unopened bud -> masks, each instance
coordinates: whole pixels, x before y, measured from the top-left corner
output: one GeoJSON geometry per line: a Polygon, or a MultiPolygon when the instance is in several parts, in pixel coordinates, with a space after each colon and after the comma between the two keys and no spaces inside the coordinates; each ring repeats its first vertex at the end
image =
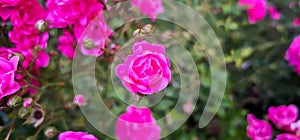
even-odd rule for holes
{"type": "Polygon", "coordinates": [[[146,24],[148,25],[145,25],[142,29],[148,34],[152,31],[153,27],[151,24],[146,24]]]}
{"type": "Polygon", "coordinates": [[[21,103],[22,99],[20,96],[16,96],[12,97],[8,100],[7,104],[10,108],[11,107],[15,106],[21,103]]]}
{"type": "Polygon", "coordinates": [[[82,95],[76,95],[73,100],[73,103],[79,106],[84,106],[86,104],[85,101],[85,97],[82,95]]]}
{"type": "Polygon", "coordinates": [[[28,98],[24,99],[23,103],[23,107],[29,107],[31,104],[33,100],[32,98],[28,98]]]}
{"type": "Polygon", "coordinates": [[[89,39],[85,39],[83,43],[83,46],[87,49],[91,49],[95,47],[94,41],[93,40],[88,38],[89,39]]]}
{"type": "Polygon", "coordinates": [[[145,35],[146,34],[145,30],[141,29],[137,29],[133,32],[133,36],[136,37],[140,37],[145,35]]]}
{"type": "Polygon", "coordinates": [[[21,107],[23,108],[20,108],[18,112],[18,116],[21,118],[23,118],[27,117],[30,113],[30,108],[25,107],[21,107]]]}
{"type": "Polygon", "coordinates": [[[43,32],[47,31],[48,29],[48,23],[44,20],[38,20],[35,25],[35,27],[38,31],[43,32]]]}
{"type": "Polygon", "coordinates": [[[45,131],[44,133],[46,137],[50,138],[54,138],[56,136],[58,132],[56,128],[54,127],[48,127],[45,131]]]}
{"type": "Polygon", "coordinates": [[[42,49],[40,45],[36,45],[38,46],[35,46],[35,48],[37,51],[41,51],[42,49]]]}

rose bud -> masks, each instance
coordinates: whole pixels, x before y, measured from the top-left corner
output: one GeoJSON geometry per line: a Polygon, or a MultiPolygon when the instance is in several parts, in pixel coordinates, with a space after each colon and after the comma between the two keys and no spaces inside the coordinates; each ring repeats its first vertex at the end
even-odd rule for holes
{"type": "Polygon", "coordinates": [[[7,103],[7,104],[9,107],[13,107],[16,106],[22,102],[22,98],[19,96],[14,96],[10,98],[9,99],[7,103]]]}
{"type": "Polygon", "coordinates": [[[54,127],[48,127],[45,131],[44,133],[46,137],[47,136],[48,138],[52,138],[55,137],[58,133],[57,129],[54,127]]]}
{"type": "Polygon", "coordinates": [[[18,116],[21,118],[23,118],[27,117],[30,113],[30,108],[25,107],[21,107],[23,108],[20,108],[18,112],[18,116]]]}
{"type": "Polygon", "coordinates": [[[91,39],[85,39],[83,43],[83,46],[87,49],[91,49],[95,47],[94,41],[91,39]]]}
{"type": "Polygon", "coordinates": [[[73,103],[79,106],[83,106],[86,105],[85,101],[85,97],[82,95],[76,95],[73,100],[73,103]]]}
{"type": "Polygon", "coordinates": [[[48,23],[44,20],[38,20],[35,25],[35,27],[38,31],[43,32],[47,31],[49,28],[48,27],[48,23]]]}
{"type": "Polygon", "coordinates": [[[28,98],[24,99],[23,103],[23,107],[29,107],[31,104],[33,100],[32,98],[28,98]]]}

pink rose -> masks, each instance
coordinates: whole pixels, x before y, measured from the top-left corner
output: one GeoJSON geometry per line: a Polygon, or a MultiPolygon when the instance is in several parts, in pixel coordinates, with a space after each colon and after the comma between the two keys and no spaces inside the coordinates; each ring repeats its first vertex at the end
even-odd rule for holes
{"type": "Polygon", "coordinates": [[[163,46],[149,43],[145,41],[141,41],[143,42],[138,42],[134,43],[133,48],[133,54],[128,56],[123,64],[119,64],[116,68],[116,74],[121,80],[123,84],[129,91],[133,93],[148,94],[152,94],[158,92],[167,87],[167,86],[171,80],[170,62],[166,55],[165,50],[163,46]]]}
{"type": "Polygon", "coordinates": [[[268,110],[267,118],[271,121],[279,128],[285,127],[288,126],[297,120],[298,116],[298,110],[297,106],[293,105],[286,106],[284,105],[280,105],[282,106],[274,107],[270,107],[268,110]]]}
{"type": "Polygon", "coordinates": [[[4,97],[15,93],[16,92],[20,89],[20,85],[15,81],[15,75],[16,73],[19,60],[19,58],[18,56],[14,56],[9,59],[9,60],[5,58],[0,57],[0,94],[0,100],[4,97]]]}
{"type": "Polygon", "coordinates": [[[50,23],[50,28],[63,28],[75,23],[79,23],[82,25],[86,25],[87,23],[88,17],[91,13],[97,6],[99,4],[97,0],[48,0],[46,4],[47,10],[48,8],[49,13],[46,19],[51,22],[50,23]]]}
{"type": "Polygon", "coordinates": [[[156,123],[155,119],[152,116],[151,110],[147,108],[140,108],[130,105],[127,109],[125,113],[120,115],[116,123],[116,135],[117,139],[122,140],[128,140],[132,139],[141,140],[156,140],[160,139],[160,135],[161,129],[156,123]]]}
{"type": "Polygon", "coordinates": [[[300,54],[299,56],[300,48],[300,35],[296,37],[295,37],[291,44],[290,45],[287,51],[286,50],[286,54],[285,58],[289,63],[290,66],[294,66],[295,68],[295,70],[299,76],[300,74],[300,54]]]}
{"type": "Polygon", "coordinates": [[[25,2],[25,0],[0,0],[0,4],[3,4],[5,6],[16,6],[20,4],[25,4],[21,2],[25,2]]]}
{"type": "Polygon", "coordinates": [[[21,0],[0,0],[0,16],[5,22],[8,19],[15,10],[16,6],[18,6],[24,2],[24,0],[23,1],[21,0]]]}
{"type": "Polygon", "coordinates": [[[59,44],[57,49],[62,52],[62,54],[66,56],[70,59],[74,59],[73,58],[75,54],[75,52],[74,48],[76,44],[75,40],[74,39],[74,38],[71,33],[65,30],[63,33],[63,35],[58,38],[58,40],[59,44]]]}
{"type": "Polygon", "coordinates": [[[144,15],[148,15],[151,19],[154,22],[156,19],[157,15],[164,12],[164,9],[162,5],[162,1],[160,0],[130,0],[131,4],[139,9],[144,15]]]}
{"type": "Polygon", "coordinates": [[[270,6],[268,7],[268,11],[270,15],[270,17],[274,20],[279,20],[281,18],[281,14],[274,6],[270,6]]]}
{"type": "Polygon", "coordinates": [[[293,25],[294,27],[298,27],[300,24],[300,19],[298,18],[294,18],[293,21],[293,25]]]}
{"type": "Polygon", "coordinates": [[[61,133],[60,133],[58,137],[58,140],[98,140],[94,135],[90,134],[89,134],[86,132],[78,132],[70,131],[66,131],[61,133]]]}
{"type": "Polygon", "coordinates": [[[300,138],[297,137],[291,134],[280,134],[278,135],[277,135],[275,140],[300,140],[300,138]]]}
{"type": "Polygon", "coordinates": [[[250,114],[249,114],[247,118],[248,122],[247,131],[247,136],[252,139],[255,140],[270,140],[272,137],[272,130],[271,125],[267,122],[263,120],[256,119],[254,115],[250,114]]]}
{"type": "Polygon", "coordinates": [[[9,18],[14,10],[14,8],[12,7],[5,6],[1,4],[0,5],[0,17],[5,21],[9,18]]]}
{"type": "Polygon", "coordinates": [[[268,5],[266,0],[239,0],[238,4],[241,6],[247,6],[247,7],[246,11],[248,15],[248,19],[250,24],[253,24],[260,20],[263,20],[265,17],[267,13],[267,9],[268,5]]]}
{"type": "Polygon", "coordinates": [[[10,18],[13,25],[15,29],[13,30],[17,30],[23,34],[30,35],[28,34],[32,34],[32,32],[37,33],[37,30],[33,28],[35,24],[38,20],[43,19],[44,19],[46,15],[46,11],[44,10],[43,6],[39,4],[38,0],[28,0],[21,3],[23,4],[19,6],[12,14],[10,18]]]}

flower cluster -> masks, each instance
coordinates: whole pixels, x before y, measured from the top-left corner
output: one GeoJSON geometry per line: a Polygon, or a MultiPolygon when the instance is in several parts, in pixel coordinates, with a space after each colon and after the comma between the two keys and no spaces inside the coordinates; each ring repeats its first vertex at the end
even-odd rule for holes
{"type": "Polygon", "coordinates": [[[0,100],[5,97],[14,94],[20,90],[18,95],[22,95],[26,93],[34,94],[38,91],[33,87],[38,87],[40,85],[37,78],[40,74],[40,69],[48,66],[50,60],[50,56],[46,52],[48,36],[48,32],[41,32],[37,30],[35,26],[38,21],[42,21],[46,15],[46,11],[41,4],[39,4],[37,0],[19,0],[15,1],[11,0],[12,1],[0,1],[1,10],[1,16],[2,20],[6,20],[10,19],[10,21],[13,27],[13,30],[9,31],[8,35],[10,40],[13,44],[13,46],[0,47],[1,73],[1,85],[0,100]]]}
{"type": "Polygon", "coordinates": [[[268,4],[267,0],[239,0],[238,5],[241,6],[246,7],[246,11],[248,15],[248,20],[250,24],[253,24],[257,22],[258,21],[263,20],[266,16],[268,12],[270,16],[273,20],[279,20],[281,17],[281,13],[273,6],[269,4],[268,4]]]}
{"type": "MultiPolygon", "coordinates": [[[[287,140],[285,139],[292,140],[299,140],[300,138],[300,121],[297,122],[298,116],[298,110],[297,106],[293,105],[287,105],[289,106],[281,105],[282,106],[273,107],[269,107],[267,116],[265,117],[275,125],[277,129],[284,131],[284,133],[276,135],[276,140],[287,140]]],[[[255,118],[253,114],[249,114],[247,119],[248,121],[247,133],[248,137],[254,140],[270,140],[272,137],[272,126],[266,121],[255,118]]]]}
{"type": "MultiPolygon", "coordinates": [[[[39,101],[41,95],[49,85],[50,81],[42,79],[43,73],[43,69],[51,65],[54,58],[59,55],[57,51],[66,57],[68,62],[75,57],[77,52],[74,47],[78,46],[81,54],[97,57],[101,56],[107,50],[112,49],[106,46],[114,46],[110,39],[113,34],[113,32],[107,23],[103,12],[108,9],[107,0],[47,0],[43,1],[33,0],[0,0],[0,11],[1,27],[8,29],[6,39],[10,41],[1,43],[6,45],[0,47],[0,109],[18,106],[18,117],[26,120],[23,124],[34,124],[34,127],[38,127],[47,119],[45,110],[39,101]],[[54,42],[52,37],[57,37],[54,42]]],[[[122,71],[118,70],[121,78],[124,84],[130,91],[148,94],[159,91],[166,87],[170,81],[171,77],[170,72],[170,64],[162,46],[152,44],[145,42],[140,42],[135,44],[134,49],[134,54],[127,59],[126,63],[131,64],[127,66],[123,65],[119,67],[131,71],[122,71]],[[129,60],[136,59],[134,63],[129,60]]],[[[117,135],[125,139],[130,139],[139,138],[143,136],[142,132],[153,131],[153,135],[150,135],[148,139],[159,139],[160,129],[155,123],[155,119],[151,115],[151,110],[143,108],[139,109],[130,105],[125,114],[121,115],[120,118],[133,123],[140,122],[151,123],[151,127],[142,127],[137,131],[139,135],[125,136],[117,135]]],[[[143,0],[131,0],[131,5],[140,10],[141,13],[150,17],[155,22],[156,16],[164,11],[161,0],[155,0],[151,1],[143,0]]],[[[61,140],[74,139],[97,140],[96,137],[85,132],[79,132],[67,131],[59,134],[58,139],[61,140]]],[[[87,104],[85,97],[82,95],[78,95],[73,98],[73,103],[63,106],[65,108],[74,108],[74,106],[83,106],[87,104]]],[[[52,138],[59,132],[49,128],[45,135],[52,138]]],[[[118,132],[125,133],[123,129],[123,123],[119,122],[117,125],[118,132]]],[[[136,133],[132,126],[129,126],[132,133],[136,133]]],[[[56,85],[64,86],[63,82],[56,85]]],[[[9,138],[10,132],[7,138],[9,138]]]]}

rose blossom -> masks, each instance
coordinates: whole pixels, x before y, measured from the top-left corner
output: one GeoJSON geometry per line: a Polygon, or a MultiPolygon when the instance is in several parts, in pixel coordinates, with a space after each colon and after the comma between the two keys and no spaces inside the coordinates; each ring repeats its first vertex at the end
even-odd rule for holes
{"type": "Polygon", "coordinates": [[[263,120],[256,119],[254,115],[250,114],[249,114],[247,118],[248,122],[247,131],[247,136],[252,139],[255,140],[270,140],[272,137],[272,130],[271,125],[267,122],[263,120]]]}
{"type": "Polygon", "coordinates": [[[9,59],[7,59],[0,57],[0,94],[0,100],[4,97],[15,93],[16,92],[20,89],[20,85],[15,81],[15,75],[17,68],[19,60],[19,58],[18,56],[14,56],[9,59]]]}
{"type": "Polygon", "coordinates": [[[16,6],[23,3],[20,3],[25,1],[23,0],[0,0],[0,4],[3,4],[5,6],[16,6]]]}
{"type": "Polygon", "coordinates": [[[171,79],[170,63],[165,53],[165,50],[163,46],[149,43],[145,41],[141,41],[143,42],[138,42],[134,43],[133,48],[133,54],[128,56],[123,64],[119,64],[116,68],[116,74],[121,80],[123,84],[129,91],[133,93],[148,94],[152,94],[158,92],[167,87],[171,79]]]}
{"type": "Polygon", "coordinates": [[[130,0],[131,4],[139,9],[144,15],[148,15],[151,19],[154,22],[156,19],[157,15],[164,12],[164,9],[162,5],[162,1],[160,0],[130,0]]]}
{"type": "Polygon", "coordinates": [[[296,37],[295,37],[291,44],[290,45],[287,51],[286,52],[285,58],[289,63],[290,66],[294,66],[295,67],[295,71],[299,76],[300,74],[300,54],[299,56],[300,48],[300,35],[296,37]]]}
{"type": "Polygon", "coordinates": [[[37,21],[46,17],[46,12],[42,5],[39,4],[38,0],[28,0],[21,3],[23,4],[19,6],[12,14],[10,18],[13,26],[14,26],[14,30],[16,30],[21,33],[27,35],[36,34],[38,33],[36,29],[34,29],[34,26],[37,21]]]}
{"type": "Polygon", "coordinates": [[[253,24],[260,20],[263,20],[265,17],[267,13],[267,9],[268,5],[266,0],[239,0],[238,4],[241,6],[247,6],[247,7],[246,11],[248,15],[248,19],[250,24],[253,24]]]}
{"type": "Polygon", "coordinates": [[[15,9],[11,7],[7,7],[3,5],[0,3],[0,17],[5,21],[9,18],[14,10],[15,9]]]}
{"type": "Polygon", "coordinates": [[[116,123],[116,136],[118,140],[127,140],[131,139],[142,140],[156,140],[160,139],[160,135],[161,129],[156,123],[155,119],[152,116],[151,110],[147,108],[143,107],[144,108],[139,108],[132,105],[127,108],[127,109],[125,113],[120,115],[116,123]]]}
{"type": "Polygon", "coordinates": [[[271,121],[279,128],[285,127],[290,125],[291,123],[295,122],[298,117],[298,108],[294,105],[284,106],[286,105],[280,105],[282,106],[274,107],[270,107],[268,110],[267,118],[271,121]]]}
{"type": "Polygon", "coordinates": [[[300,24],[300,19],[298,18],[294,18],[293,21],[293,25],[294,27],[298,27],[300,24]]]}
{"type": "Polygon", "coordinates": [[[58,137],[58,140],[98,140],[94,135],[90,134],[89,134],[86,132],[78,132],[70,131],[66,131],[61,133],[60,133],[58,137]]]}
{"type": "Polygon", "coordinates": [[[50,28],[55,28],[53,27],[59,28],[63,28],[69,26],[70,24],[79,23],[83,25],[87,24],[88,17],[91,13],[97,6],[99,4],[97,0],[48,0],[46,4],[47,10],[48,8],[49,13],[46,19],[51,22],[50,23],[50,28]]]}
{"type": "Polygon", "coordinates": [[[279,20],[281,18],[281,14],[274,6],[270,6],[268,7],[268,11],[270,15],[270,17],[274,20],[279,20]]]}
{"type": "Polygon", "coordinates": [[[22,1],[20,0],[0,0],[0,16],[5,22],[8,19],[15,10],[16,6],[20,6],[18,5],[21,4],[22,1]]]}
{"type": "Polygon", "coordinates": [[[277,135],[275,140],[300,140],[300,138],[297,137],[291,134],[280,134],[278,135],[277,135]]]}
{"type": "Polygon", "coordinates": [[[59,44],[57,49],[62,52],[62,54],[66,56],[70,59],[73,59],[75,52],[74,48],[76,43],[74,39],[74,38],[71,33],[65,30],[63,33],[63,35],[58,38],[58,40],[59,44]]]}

